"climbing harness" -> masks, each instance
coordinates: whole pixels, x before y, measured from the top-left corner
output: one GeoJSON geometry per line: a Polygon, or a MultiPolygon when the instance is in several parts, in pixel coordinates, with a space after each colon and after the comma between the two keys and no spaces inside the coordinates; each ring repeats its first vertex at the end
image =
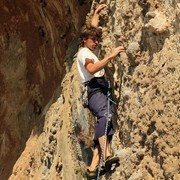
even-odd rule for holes
{"type": "Polygon", "coordinates": [[[108,127],[111,120],[112,114],[110,112],[110,101],[115,104],[116,104],[111,98],[110,87],[110,83],[108,80],[108,85],[107,100],[108,100],[107,103],[108,106],[106,107],[108,107],[107,112],[103,115],[105,115],[107,120],[106,123],[104,138],[103,144],[102,146],[102,150],[99,164],[98,169],[97,179],[95,180],[99,180],[100,173],[100,169],[101,169],[103,163],[104,149],[106,146],[106,139],[108,127]]]}
{"type": "Polygon", "coordinates": [[[100,83],[98,82],[97,81],[98,78],[100,81],[101,77],[97,78],[98,77],[95,77],[93,78],[89,81],[87,81],[83,83],[82,82],[81,91],[81,99],[83,107],[86,108],[88,107],[88,99],[89,99],[96,93],[101,91],[101,88],[105,88],[103,89],[107,88],[104,83],[104,79],[102,82],[101,80],[101,84],[98,84],[99,85],[103,87],[99,88],[95,88],[97,89],[92,88],[90,93],[89,91],[88,93],[88,88],[89,84],[91,87],[92,83],[94,85],[92,86],[97,85],[97,83],[100,83]]]}

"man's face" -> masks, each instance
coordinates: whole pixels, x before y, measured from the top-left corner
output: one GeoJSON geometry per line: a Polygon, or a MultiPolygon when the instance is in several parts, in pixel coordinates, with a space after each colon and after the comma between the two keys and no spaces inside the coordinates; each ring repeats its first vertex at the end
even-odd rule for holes
{"type": "Polygon", "coordinates": [[[86,39],[84,39],[84,47],[86,47],[93,51],[95,49],[99,42],[98,37],[94,36],[90,36],[86,39]]]}

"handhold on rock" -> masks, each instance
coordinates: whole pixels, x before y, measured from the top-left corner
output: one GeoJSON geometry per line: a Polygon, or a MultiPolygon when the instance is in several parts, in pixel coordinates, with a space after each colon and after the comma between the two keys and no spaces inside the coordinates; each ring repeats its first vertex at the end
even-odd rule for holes
{"type": "Polygon", "coordinates": [[[152,18],[147,22],[149,23],[145,24],[145,27],[147,31],[155,33],[163,33],[168,31],[169,29],[170,24],[168,23],[167,18],[165,15],[158,13],[160,12],[155,11],[154,12],[150,12],[146,14],[146,16],[152,18]]]}

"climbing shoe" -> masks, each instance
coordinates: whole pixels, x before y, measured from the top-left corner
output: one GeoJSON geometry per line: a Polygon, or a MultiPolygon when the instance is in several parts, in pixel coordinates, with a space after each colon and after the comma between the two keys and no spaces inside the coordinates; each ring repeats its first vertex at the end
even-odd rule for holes
{"type": "Polygon", "coordinates": [[[104,169],[105,171],[109,171],[111,168],[112,164],[119,164],[119,157],[115,156],[108,156],[105,161],[105,165],[104,169]]]}

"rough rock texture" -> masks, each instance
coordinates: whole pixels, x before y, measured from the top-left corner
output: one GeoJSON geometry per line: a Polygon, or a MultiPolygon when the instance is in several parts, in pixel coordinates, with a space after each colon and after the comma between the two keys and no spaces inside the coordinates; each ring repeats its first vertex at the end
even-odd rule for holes
{"type": "Polygon", "coordinates": [[[48,108],[60,92],[58,87],[65,73],[64,60],[71,58],[72,54],[65,56],[69,51],[68,46],[70,46],[72,52],[77,50],[77,43],[75,44],[73,39],[76,39],[79,30],[85,20],[85,17],[90,8],[89,4],[83,4],[83,1],[69,0],[61,1],[31,0],[22,1],[14,0],[12,1],[1,1],[0,4],[0,85],[0,117],[1,121],[0,132],[0,178],[6,179],[11,174],[12,168],[24,149],[27,141],[31,133],[38,137],[42,132],[42,128],[44,125],[44,116],[48,108]]]}
{"type": "MultiPolygon", "coordinates": [[[[176,180],[180,179],[180,170],[179,155],[180,147],[179,143],[180,139],[179,109],[180,103],[180,80],[179,31],[180,5],[177,0],[130,0],[126,1],[122,0],[116,0],[98,1],[94,0],[92,6],[92,11],[88,14],[86,22],[88,23],[90,19],[97,2],[105,2],[109,7],[101,12],[100,25],[103,32],[103,36],[101,46],[101,51],[97,52],[100,58],[110,52],[112,48],[122,44],[126,47],[126,52],[115,58],[106,70],[114,90],[113,94],[117,104],[117,113],[116,132],[112,144],[113,152],[119,156],[121,161],[119,167],[113,167],[111,171],[102,176],[102,179],[133,180],[138,180],[143,179],[152,180],[163,179],[167,180],[172,179],[176,180]]],[[[93,133],[94,119],[88,110],[83,108],[81,104],[80,93],[80,84],[77,73],[76,60],[76,56],[74,56],[72,66],[67,66],[72,63],[66,63],[66,68],[68,72],[61,83],[62,93],[55,103],[49,108],[44,120],[39,121],[32,130],[23,152],[14,166],[10,179],[62,179],[75,180],[84,179],[84,172],[83,167],[89,164],[92,156],[92,137],[93,133]],[[39,125],[42,129],[40,132],[39,125]]]]}

